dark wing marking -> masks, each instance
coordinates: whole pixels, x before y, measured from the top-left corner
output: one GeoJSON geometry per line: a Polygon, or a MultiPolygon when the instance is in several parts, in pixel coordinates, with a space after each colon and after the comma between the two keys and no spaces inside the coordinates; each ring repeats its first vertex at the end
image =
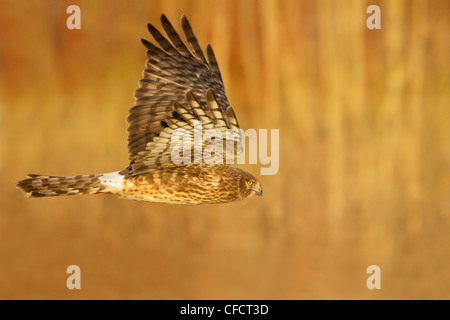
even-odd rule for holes
{"type": "MultiPolygon", "coordinates": [[[[216,98],[211,89],[208,89],[206,94],[207,106],[202,106],[198,99],[194,96],[192,92],[188,92],[186,96],[188,103],[187,107],[175,101],[174,106],[171,112],[167,114],[162,129],[157,137],[147,144],[144,151],[139,152],[131,166],[131,175],[142,174],[150,171],[154,168],[168,167],[183,163],[206,163],[204,157],[198,158],[201,162],[196,162],[196,153],[201,152],[200,157],[204,154],[204,149],[214,141],[196,141],[194,133],[198,128],[199,122],[201,121],[202,136],[204,136],[205,130],[214,129],[220,132],[221,137],[227,138],[227,129],[239,130],[234,113],[230,113],[231,107],[226,110],[220,106],[216,98]],[[185,149],[180,143],[181,141],[188,143],[189,151],[188,155],[184,154],[179,157],[180,163],[173,162],[172,155],[172,151],[177,147],[179,151],[185,149]],[[184,132],[189,134],[187,140],[178,139],[172,140],[172,134],[179,129],[183,129],[182,133],[184,132]]],[[[228,155],[235,159],[238,153],[236,148],[238,144],[234,144],[233,150],[227,150],[226,141],[222,140],[222,148],[219,148],[218,156],[222,159],[222,164],[227,162],[227,156],[226,151],[232,151],[228,155]],[[224,150],[225,154],[219,151],[224,150]]]]}
{"type": "MultiPolygon", "coordinates": [[[[207,90],[212,91],[218,106],[224,114],[226,121],[232,121],[234,126],[238,125],[233,111],[227,99],[220,71],[214,54],[209,44],[207,46],[207,61],[186,17],[182,16],[181,23],[190,51],[165,15],[161,15],[161,23],[168,37],[164,37],[153,25],[149,24],[148,29],[158,46],[146,40],[141,40],[147,49],[147,57],[146,68],[143,73],[143,79],[139,81],[140,88],[135,91],[136,105],[130,109],[128,119],[129,125],[128,150],[131,163],[132,175],[143,169],[142,164],[138,166],[136,163],[145,158],[147,154],[152,154],[157,150],[151,150],[154,140],[161,136],[162,131],[167,127],[167,118],[173,110],[175,103],[189,109],[190,105],[186,99],[186,95],[189,91],[199,99],[199,104],[208,112],[207,90]]],[[[164,161],[158,164],[146,160],[147,165],[170,165],[164,161]]]]}

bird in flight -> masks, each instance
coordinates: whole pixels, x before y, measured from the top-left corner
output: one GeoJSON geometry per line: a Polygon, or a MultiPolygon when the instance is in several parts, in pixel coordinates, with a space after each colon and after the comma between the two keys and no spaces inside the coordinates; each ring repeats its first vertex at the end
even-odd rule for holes
{"type": "MultiPolygon", "coordinates": [[[[183,15],[181,19],[182,27],[189,49],[165,15],[161,15],[161,22],[167,36],[162,35],[153,25],[148,24],[149,31],[158,45],[143,39],[148,59],[138,88],[135,92],[136,104],[129,110],[128,123],[128,148],[130,164],[126,169],[109,173],[69,176],[64,177],[29,174],[26,179],[18,182],[17,187],[23,190],[28,197],[41,197],[82,194],[118,194],[121,198],[183,205],[223,203],[245,199],[255,195],[262,195],[261,183],[248,172],[228,165],[229,153],[217,153],[222,161],[213,163],[204,159],[179,163],[172,160],[178,142],[172,138],[172,134],[178,130],[185,130],[191,137],[195,135],[196,125],[200,123],[203,129],[212,129],[224,134],[229,130],[239,130],[239,126],[233,109],[227,99],[221,74],[211,46],[207,44],[205,56],[194,34],[188,19],[183,15]]],[[[233,152],[235,160],[238,147],[238,143],[233,143],[233,152]]],[[[208,146],[202,139],[200,153],[208,146]]],[[[187,153],[192,160],[198,151],[193,149],[193,153],[187,153]]]]}

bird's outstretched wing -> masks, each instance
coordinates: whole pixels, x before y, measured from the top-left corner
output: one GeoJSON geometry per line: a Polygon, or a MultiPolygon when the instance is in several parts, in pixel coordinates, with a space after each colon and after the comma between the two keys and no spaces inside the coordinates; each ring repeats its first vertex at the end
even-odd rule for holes
{"type": "Polygon", "coordinates": [[[141,40],[147,48],[147,57],[146,68],[143,73],[144,78],[140,80],[140,88],[135,91],[136,102],[129,112],[128,144],[129,158],[131,162],[129,174],[134,175],[146,172],[154,168],[174,165],[171,154],[175,144],[171,142],[171,133],[178,128],[189,130],[193,133],[193,119],[202,120],[203,129],[213,128],[222,131],[226,129],[239,129],[238,123],[233,110],[227,99],[220,71],[214,54],[209,44],[206,46],[207,60],[198,42],[186,17],[182,16],[181,25],[190,49],[185,44],[165,15],[161,15],[161,23],[168,37],[164,37],[153,25],[149,24],[148,29],[159,46],[145,40],[141,40]]]}

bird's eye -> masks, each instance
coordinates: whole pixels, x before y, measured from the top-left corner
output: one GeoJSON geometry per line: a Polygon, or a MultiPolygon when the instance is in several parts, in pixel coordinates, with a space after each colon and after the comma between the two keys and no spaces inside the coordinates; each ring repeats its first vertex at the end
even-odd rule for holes
{"type": "Polygon", "coordinates": [[[251,180],[248,180],[247,183],[250,187],[253,183],[251,180]]]}

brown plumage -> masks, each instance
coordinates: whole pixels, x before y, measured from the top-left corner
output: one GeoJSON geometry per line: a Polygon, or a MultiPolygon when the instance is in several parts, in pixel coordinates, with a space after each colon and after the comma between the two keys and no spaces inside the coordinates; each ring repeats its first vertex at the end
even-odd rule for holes
{"type": "Polygon", "coordinates": [[[262,193],[259,183],[255,177],[240,169],[225,165],[187,165],[185,166],[172,166],[161,170],[157,170],[153,172],[130,177],[125,180],[125,185],[121,194],[122,198],[177,204],[202,204],[225,203],[244,199],[256,194],[262,195],[262,193]]]}
{"type": "MultiPolygon", "coordinates": [[[[147,28],[160,47],[145,40],[141,40],[147,48],[147,61],[139,89],[135,91],[136,104],[129,110],[128,146],[130,165],[124,170],[109,173],[63,177],[32,175],[16,184],[30,197],[39,197],[82,194],[108,193],[117,194],[122,198],[176,204],[197,204],[222,203],[245,199],[255,194],[262,195],[261,183],[254,177],[245,171],[223,164],[211,164],[202,159],[200,163],[193,162],[196,150],[192,143],[191,164],[175,164],[172,160],[172,152],[178,143],[171,140],[171,134],[178,129],[183,129],[193,137],[195,125],[201,120],[203,132],[208,129],[215,129],[225,137],[226,130],[239,130],[238,122],[234,112],[227,99],[220,71],[212,49],[208,44],[205,56],[186,17],[182,15],[181,24],[189,49],[166,17],[162,14],[161,23],[169,39],[165,37],[150,23],[147,28]]],[[[232,158],[236,159],[237,151],[240,147],[238,139],[234,145],[232,158]]],[[[230,155],[224,152],[218,155],[224,164],[230,155]]],[[[211,142],[202,141],[200,151],[204,151],[211,142]]],[[[226,145],[223,139],[222,146],[226,145]]]]}

